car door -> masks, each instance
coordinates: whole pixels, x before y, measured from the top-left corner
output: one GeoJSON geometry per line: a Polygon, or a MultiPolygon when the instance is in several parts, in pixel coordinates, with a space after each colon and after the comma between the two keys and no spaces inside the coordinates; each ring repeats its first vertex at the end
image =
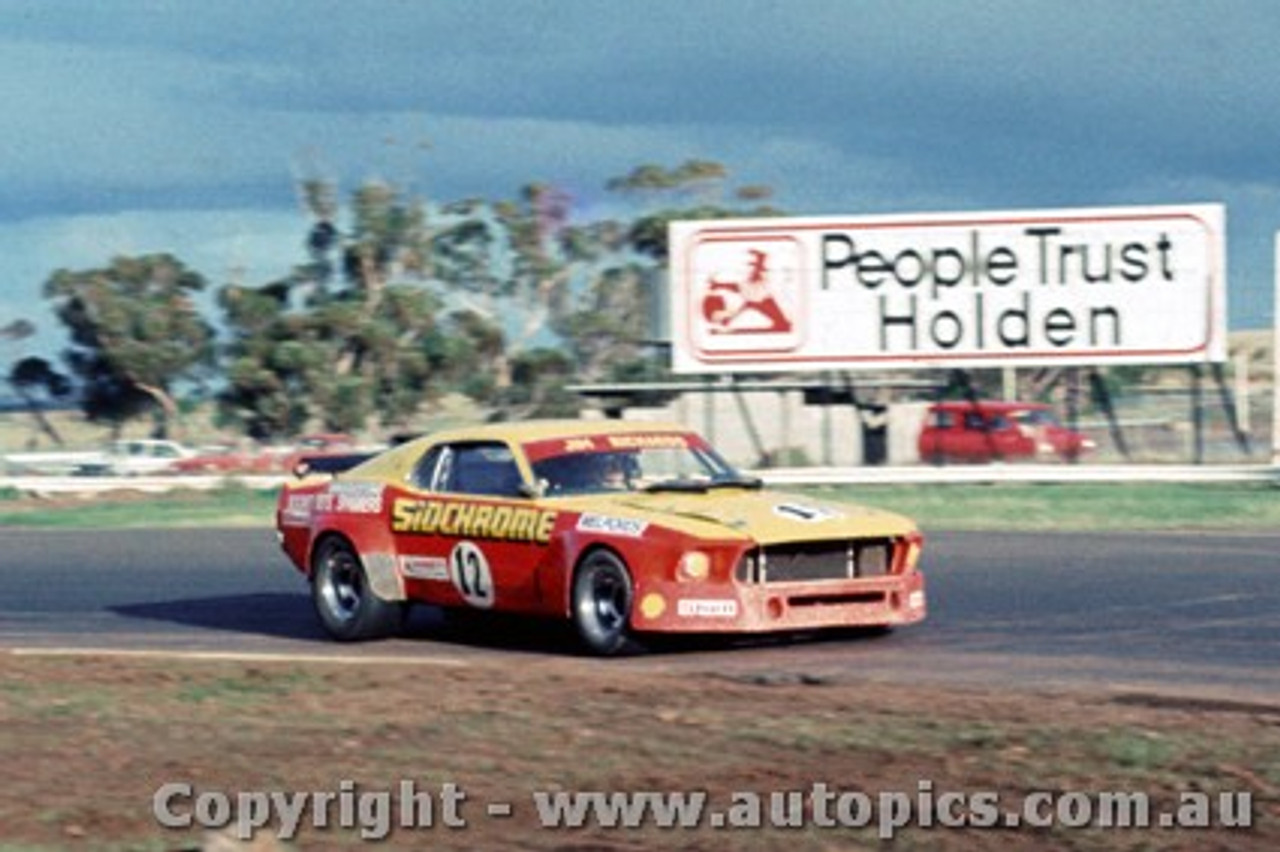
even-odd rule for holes
{"type": "Polygon", "coordinates": [[[929,455],[944,458],[956,455],[957,421],[954,412],[947,409],[939,409],[935,414],[935,423],[930,435],[929,455]]]}
{"type": "Polygon", "coordinates": [[[981,410],[970,410],[965,412],[958,418],[960,427],[956,434],[956,443],[954,454],[967,460],[981,462],[990,461],[995,454],[987,420],[981,410]]]}
{"type": "Polygon", "coordinates": [[[525,482],[513,452],[506,443],[495,441],[466,441],[433,445],[426,450],[411,475],[412,496],[396,500],[392,520],[402,573],[409,597],[437,603],[483,609],[530,611],[537,606],[536,571],[547,555],[556,515],[526,494],[525,482]]]}

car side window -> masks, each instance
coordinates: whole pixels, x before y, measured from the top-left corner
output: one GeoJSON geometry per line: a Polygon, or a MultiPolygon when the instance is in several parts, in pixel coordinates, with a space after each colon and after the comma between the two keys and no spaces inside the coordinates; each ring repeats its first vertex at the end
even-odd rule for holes
{"type": "Polygon", "coordinates": [[[985,431],[987,427],[982,415],[978,413],[966,413],[964,416],[964,425],[966,430],[979,431],[985,431]]]}
{"type": "Polygon", "coordinates": [[[949,429],[953,428],[955,422],[952,413],[948,411],[940,411],[935,413],[935,426],[940,429],[949,429]]]}
{"type": "Polygon", "coordinates": [[[418,488],[433,491],[440,490],[440,478],[438,474],[442,466],[441,463],[448,449],[442,446],[433,446],[426,452],[415,466],[410,476],[411,483],[418,488]]]}
{"type": "Polygon", "coordinates": [[[442,446],[440,460],[436,467],[432,483],[432,490],[465,494],[508,497],[521,496],[522,478],[514,456],[506,444],[494,442],[477,442],[442,446]]]}

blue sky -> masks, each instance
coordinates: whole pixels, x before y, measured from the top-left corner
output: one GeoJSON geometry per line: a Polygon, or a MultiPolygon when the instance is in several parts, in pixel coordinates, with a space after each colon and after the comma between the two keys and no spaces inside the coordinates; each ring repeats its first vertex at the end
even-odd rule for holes
{"type": "MultiPolygon", "coordinates": [[[[134,0],[0,0],[0,92],[5,127],[0,146],[0,328],[20,316],[36,321],[42,337],[23,351],[58,345],[58,327],[39,291],[53,269],[101,266],[118,254],[173,251],[218,287],[232,278],[263,283],[300,261],[303,229],[293,185],[298,174],[329,176],[347,190],[369,177],[387,178],[437,200],[509,197],[531,180],[553,181],[572,191],[581,218],[600,212],[605,181],[647,161],[671,165],[693,157],[722,161],[740,182],[772,185],[779,205],[796,216],[1214,202],[1227,204],[1230,326],[1259,327],[1272,323],[1273,242],[1280,215],[1280,5],[1266,0],[1199,2],[996,0],[873,2],[850,0],[343,0],[134,0]]],[[[0,365],[14,357],[14,345],[0,342],[0,365]]]]}

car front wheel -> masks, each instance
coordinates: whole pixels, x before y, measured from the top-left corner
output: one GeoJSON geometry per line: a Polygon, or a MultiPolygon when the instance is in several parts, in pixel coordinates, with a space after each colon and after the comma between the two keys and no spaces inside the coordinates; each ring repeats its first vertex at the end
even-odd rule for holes
{"type": "Polygon", "coordinates": [[[404,603],[384,600],[376,595],[370,585],[366,570],[358,556],[349,544],[339,539],[331,539],[320,545],[313,562],[312,599],[322,625],[335,638],[342,641],[354,641],[386,637],[395,634],[403,623],[405,612],[404,603]]]}
{"type": "Polygon", "coordinates": [[[634,647],[628,631],[633,597],[633,585],[626,566],[618,557],[608,551],[597,550],[587,556],[579,565],[574,576],[572,592],[572,619],[580,639],[591,652],[605,656],[621,653],[634,647]]]}

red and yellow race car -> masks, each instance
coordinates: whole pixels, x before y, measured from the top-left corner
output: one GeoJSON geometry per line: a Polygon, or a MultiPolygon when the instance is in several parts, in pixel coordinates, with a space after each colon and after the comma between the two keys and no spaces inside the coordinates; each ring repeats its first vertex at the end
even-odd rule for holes
{"type": "Polygon", "coordinates": [[[655,633],[766,633],[830,627],[903,625],[919,621],[926,615],[925,582],[917,567],[923,538],[911,520],[888,512],[771,492],[724,461],[702,437],[677,425],[615,421],[500,423],[433,434],[392,448],[338,474],[306,476],[282,487],[276,518],[282,547],[296,568],[310,579],[315,608],[327,631],[342,641],[394,634],[412,603],[548,616],[571,621],[588,650],[612,655],[655,633]]]}

